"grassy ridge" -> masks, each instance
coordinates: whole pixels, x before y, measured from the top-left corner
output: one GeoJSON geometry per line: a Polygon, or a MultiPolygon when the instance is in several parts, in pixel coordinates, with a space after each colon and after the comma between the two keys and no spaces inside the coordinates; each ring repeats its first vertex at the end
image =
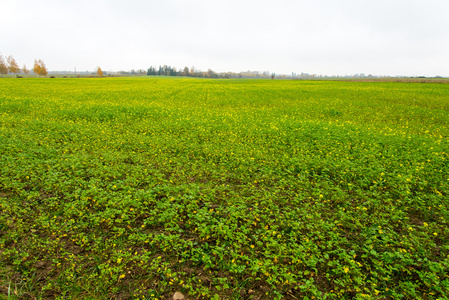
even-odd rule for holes
{"type": "Polygon", "coordinates": [[[153,78],[107,78],[101,79],[5,79],[0,82],[0,272],[0,293],[7,294],[9,286],[20,297],[31,296],[46,298],[133,298],[166,299],[178,290],[192,298],[222,298],[359,299],[380,298],[432,299],[449,297],[449,243],[448,214],[449,170],[448,162],[449,110],[449,91],[446,85],[433,84],[238,80],[212,80],[153,78]]]}

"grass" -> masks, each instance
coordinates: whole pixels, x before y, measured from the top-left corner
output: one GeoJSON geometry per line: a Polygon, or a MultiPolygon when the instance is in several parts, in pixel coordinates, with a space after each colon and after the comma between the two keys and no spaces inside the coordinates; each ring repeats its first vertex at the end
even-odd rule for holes
{"type": "Polygon", "coordinates": [[[1,79],[0,87],[0,271],[0,294],[3,298],[56,299],[167,299],[179,290],[191,299],[389,299],[443,299],[449,297],[449,212],[448,208],[449,176],[448,154],[449,118],[449,89],[443,84],[380,82],[278,81],[274,80],[215,80],[153,77],[149,78],[56,79],[1,79]]]}

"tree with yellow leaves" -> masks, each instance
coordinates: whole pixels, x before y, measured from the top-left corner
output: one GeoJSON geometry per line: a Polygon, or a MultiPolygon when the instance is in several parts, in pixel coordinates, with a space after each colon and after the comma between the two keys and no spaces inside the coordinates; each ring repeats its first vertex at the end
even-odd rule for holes
{"type": "Polygon", "coordinates": [[[103,72],[101,68],[99,67],[97,67],[96,73],[99,77],[103,77],[103,72]]]}
{"type": "Polygon", "coordinates": [[[17,63],[15,59],[14,59],[12,55],[11,55],[7,57],[7,59],[8,69],[9,73],[17,74],[20,73],[20,68],[17,63]]]}
{"type": "Polygon", "coordinates": [[[40,75],[45,76],[49,73],[48,72],[46,66],[42,60],[37,61],[39,62],[41,68],[41,72],[40,75]]]}
{"type": "Polygon", "coordinates": [[[43,61],[39,59],[40,60],[36,60],[35,58],[33,69],[32,69],[34,73],[38,76],[40,75],[42,76],[46,76],[48,73],[47,69],[43,61]]]}
{"type": "Polygon", "coordinates": [[[33,68],[32,69],[33,72],[38,76],[40,75],[41,71],[41,67],[37,60],[35,59],[33,68]]]}

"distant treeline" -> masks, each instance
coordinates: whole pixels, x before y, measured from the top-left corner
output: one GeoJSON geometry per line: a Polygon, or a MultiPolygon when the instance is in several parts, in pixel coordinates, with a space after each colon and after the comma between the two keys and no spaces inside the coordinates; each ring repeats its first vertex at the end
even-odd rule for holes
{"type": "Polygon", "coordinates": [[[263,72],[253,71],[242,72],[238,73],[230,72],[225,72],[217,73],[210,69],[206,71],[196,70],[193,66],[192,68],[184,67],[181,71],[169,66],[163,65],[165,66],[159,66],[159,68],[151,67],[147,70],[147,75],[180,76],[198,77],[207,78],[262,78],[270,78],[276,74],[271,74],[267,71],[263,72]]]}

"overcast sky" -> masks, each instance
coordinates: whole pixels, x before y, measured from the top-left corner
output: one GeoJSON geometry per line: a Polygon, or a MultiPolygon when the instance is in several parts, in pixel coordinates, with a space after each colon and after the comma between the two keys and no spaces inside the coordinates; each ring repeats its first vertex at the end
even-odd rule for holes
{"type": "Polygon", "coordinates": [[[0,53],[4,56],[13,55],[20,65],[26,64],[30,69],[35,58],[44,60],[49,70],[64,70],[93,71],[98,65],[104,70],[115,70],[146,69],[150,66],[169,65],[178,68],[186,66],[204,70],[211,69],[217,72],[254,70],[275,72],[279,74],[310,73],[329,75],[342,75],[360,73],[379,75],[433,76],[437,75],[449,77],[449,0],[269,0],[120,0],[0,0],[0,53]]]}

